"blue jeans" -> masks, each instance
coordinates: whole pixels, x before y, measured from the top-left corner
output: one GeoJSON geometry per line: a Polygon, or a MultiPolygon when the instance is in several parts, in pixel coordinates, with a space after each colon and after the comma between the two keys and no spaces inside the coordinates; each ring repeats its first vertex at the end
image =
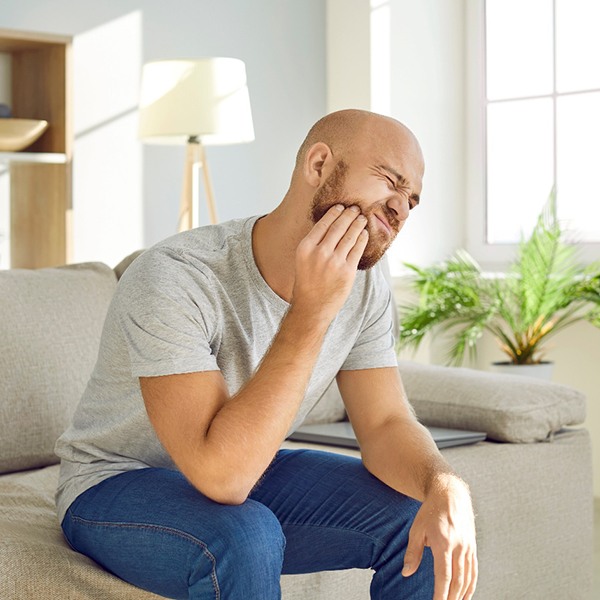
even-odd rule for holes
{"type": "Polygon", "coordinates": [[[218,504],[199,493],[178,471],[150,468],[132,471],[109,478],[80,495],[70,507],[62,523],[64,533],[73,548],[91,558],[122,579],[167,598],[202,600],[272,600],[280,598],[280,575],[353,568],[374,569],[370,598],[391,599],[431,600],[433,593],[433,560],[427,547],[420,568],[412,577],[403,578],[401,574],[409,530],[419,506],[418,502],[391,489],[369,473],[358,459],[331,453],[306,450],[281,450],[245,503],[236,506],[218,504]]]}

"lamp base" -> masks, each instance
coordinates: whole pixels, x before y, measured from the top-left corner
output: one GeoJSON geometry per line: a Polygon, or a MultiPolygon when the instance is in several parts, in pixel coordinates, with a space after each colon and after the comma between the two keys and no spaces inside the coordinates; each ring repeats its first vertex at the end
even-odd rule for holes
{"type": "Polygon", "coordinates": [[[195,179],[194,176],[198,167],[202,168],[204,188],[206,196],[209,218],[211,224],[217,224],[218,220],[212,185],[204,148],[198,136],[190,136],[187,143],[182,192],[178,222],[178,232],[189,230],[195,226],[193,214],[193,206],[194,200],[197,196],[194,183],[195,179]]]}

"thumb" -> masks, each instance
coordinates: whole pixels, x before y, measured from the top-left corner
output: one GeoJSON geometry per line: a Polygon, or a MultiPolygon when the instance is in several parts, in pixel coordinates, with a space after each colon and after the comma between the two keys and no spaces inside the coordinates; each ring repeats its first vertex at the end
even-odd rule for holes
{"type": "Polygon", "coordinates": [[[422,558],[425,544],[423,540],[420,540],[418,536],[410,535],[409,533],[409,539],[407,549],[404,558],[404,565],[401,573],[403,577],[408,577],[414,574],[419,568],[422,558]]]}

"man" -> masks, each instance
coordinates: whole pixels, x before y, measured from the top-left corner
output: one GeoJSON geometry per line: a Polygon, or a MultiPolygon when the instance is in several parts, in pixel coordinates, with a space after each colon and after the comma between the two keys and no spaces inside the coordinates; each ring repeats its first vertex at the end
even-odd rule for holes
{"type": "Polygon", "coordinates": [[[356,567],[374,569],[371,598],[471,599],[477,576],[473,511],[468,489],[444,461],[425,429],[418,424],[406,400],[396,366],[391,329],[391,295],[376,264],[419,201],[424,167],[420,147],[411,132],[396,120],[353,109],[326,116],[312,128],[299,151],[290,187],[281,204],[269,215],[188,231],[154,246],[133,263],[122,278],[107,316],[98,361],[71,427],[56,444],[63,463],[57,500],[63,529],[71,545],[130,583],[170,598],[268,600],[280,597],[279,575],[356,567]],[[278,450],[287,434],[299,425],[335,376],[361,447],[363,461],[325,452],[278,450]]]}

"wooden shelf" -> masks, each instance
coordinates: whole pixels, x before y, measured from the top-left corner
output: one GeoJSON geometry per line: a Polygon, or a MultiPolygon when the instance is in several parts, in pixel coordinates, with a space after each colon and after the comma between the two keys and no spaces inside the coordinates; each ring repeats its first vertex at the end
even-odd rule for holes
{"type": "Polygon", "coordinates": [[[54,164],[63,164],[67,163],[67,155],[63,153],[49,153],[17,152],[0,152],[0,164],[9,164],[15,162],[54,164]]]}
{"type": "Polygon", "coordinates": [[[70,263],[71,233],[70,228],[72,204],[71,187],[72,134],[71,115],[71,37],[0,29],[0,52],[9,54],[11,62],[11,97],[9,103],[14,118],[44,119],[50,124],[41,137],[24,152],[0,153],[0,164],[7,164],[10,174],[10,241],[11,268],[38,268],[70,263]]]}

